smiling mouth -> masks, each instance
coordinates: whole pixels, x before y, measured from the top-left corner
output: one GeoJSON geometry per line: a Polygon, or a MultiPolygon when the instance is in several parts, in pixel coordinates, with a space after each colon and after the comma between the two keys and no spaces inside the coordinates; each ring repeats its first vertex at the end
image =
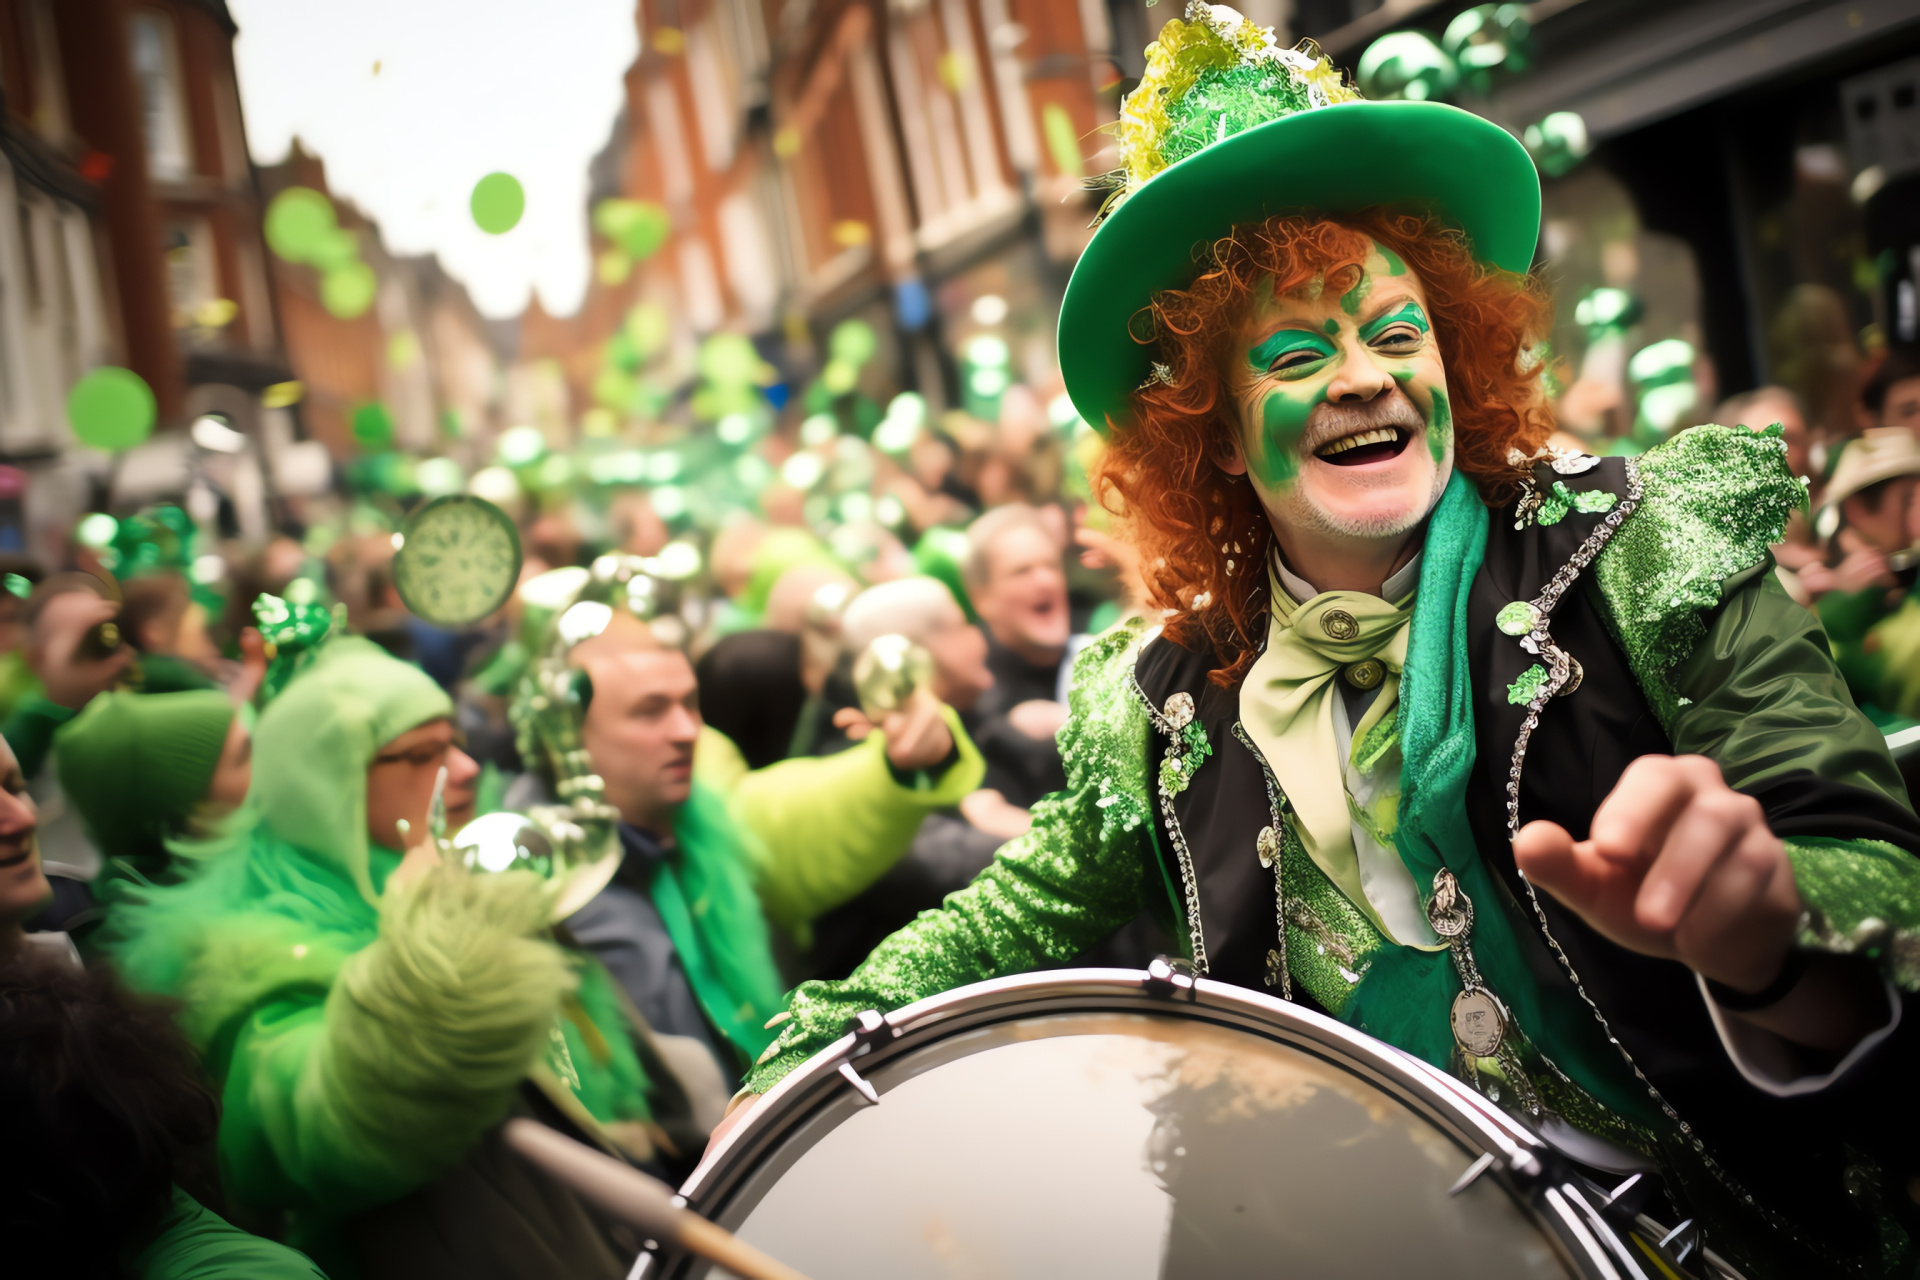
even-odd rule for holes
{"type": "Polygon", "coordinates": [[[1329,442],[1314,450],[1314,457],[1335,466],[1356,466],[1389,460],[1398,456],[1412,439],[1412,433],[1399,426],[1382,426],[1367,429],[1329,442]]]}
{"type": "Polygon", "coordinates": [[[21,848],[15,853],[0,855],[0,871],[11,869],[25,863],[33,852],[33,848],[30,844],[21,848]]]}

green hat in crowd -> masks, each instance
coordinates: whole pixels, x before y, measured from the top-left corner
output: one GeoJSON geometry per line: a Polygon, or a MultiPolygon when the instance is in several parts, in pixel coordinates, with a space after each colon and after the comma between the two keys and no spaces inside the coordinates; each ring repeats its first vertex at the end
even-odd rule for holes
{"type": "Polygon", "coordinates": [[[1130,394],[1150,375],[1151,347],[1136,340],[1132,320],[1160,290],[1185,287],[1195,276],[1195,247],[1226,234],[1234,226],[1281,214],[1356,212],[1381,205],[1424,209],[1466,232],[1478,259],[1509,272],[1529,270],[1542,208],[1538,174],[1522,143],[1493,122],[1446,104],[1422,101],[1364,101],[1309,41],[1296,48],[1280,47],[1273,34],[1226,6],[1193,1],[1182,19],[1169,20],[1147,52],[1146,74],[1121,105],[1117,139],[1123,168],[1108,177],[1111,210],[1078,260],[1063,301],[1057,342],[1062,373],[1079,415],[1102,432],[1131,420],[1130,394]]]}
{"type": "Polygon", "coordinates": [[[211,690],[147,694],[112,692],[98,695],[55,738],[60,784],[102,854],[110,859],[157,852],[160,840],[175,833],[209,789],[236,710],[225,694],[211,690]]]}

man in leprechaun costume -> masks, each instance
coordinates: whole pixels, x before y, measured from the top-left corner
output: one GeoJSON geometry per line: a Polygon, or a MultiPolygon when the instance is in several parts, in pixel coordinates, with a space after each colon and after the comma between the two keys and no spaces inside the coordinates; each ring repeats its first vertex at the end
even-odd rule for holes
{"type": "Polygon", "coordinates": [[[1461,1076],[1597,1175],[1658,1165],[1673,1218],[1703,1223],[1710,1245],[1753,1275],[1911,1274],[1912,1162],[1902,990],[1920,985],[1920,829],[1880,737],[1849,701],[1814,620],[1778,588],[1765,548],[1803,497],[1776,434],[1699,427],[1635,460],[1552,453],[1538,361],[1550,307],[1527,272],[1538,228],[1539,182],[1525,151],[1500,128],[1442,104],[1361,102],[1315,54],[1285,49],[1230,10],[1198,4],[1164,29],[1120,115],[1123,189],[1072,276],[1059,327],[1062,368],[1079,411],[1110,434],[1101,483],[1138,543],[1165,624],[1110,631],[1080,657],[1062,746],[1069,782],[971,886],[884,943],[844,984],[806,984],[748,1086],[762,1093],[866,1008],[888,1009],[969,982],[1067,960],[1148,905],[1165,908],[1199,972],[1320,1009],[1461,1076]]]}

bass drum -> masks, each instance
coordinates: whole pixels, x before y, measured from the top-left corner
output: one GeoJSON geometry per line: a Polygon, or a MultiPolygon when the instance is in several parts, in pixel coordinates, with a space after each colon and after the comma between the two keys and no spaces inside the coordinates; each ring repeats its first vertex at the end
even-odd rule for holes
{"type": "MultiPolygon", "coordinates": [[[[850,1034],[782,1080],[681,1188],[690,1207],[814,1280],[900,1280],[909,1277],[1159,1280],[1301,1277],[1539,1278],[1733,1276],[1645,1218],[1633,1219],[1522,1127],[1450,1076],[1320,1014],[1158,962],[1149,971],[1095,970],[1040,972],[960,988],[887,1014],[865,1013],[850,1034]]],[[[725,1275],[696,1258],[665,1251],[641,1255],[632,1275],[656,1280],[725,1275]]]]}

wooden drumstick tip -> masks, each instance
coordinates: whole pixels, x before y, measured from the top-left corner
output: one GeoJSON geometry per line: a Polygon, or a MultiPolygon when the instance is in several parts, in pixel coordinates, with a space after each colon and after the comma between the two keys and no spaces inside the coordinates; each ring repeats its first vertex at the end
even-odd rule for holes
{"type": "Polygon", "coordinates": [[[722,1228],[673,1203],[674,1193],[667,1185],[627,1165],[530,1119],[518,1118],[508,1120],[502,1133],[512,1149],[568,1186],[595,1205],[665,1243],[674,1244],[727,1268],[743,1280],[807,1280],[803,1275],[741,1241],[722,1228]]]}

